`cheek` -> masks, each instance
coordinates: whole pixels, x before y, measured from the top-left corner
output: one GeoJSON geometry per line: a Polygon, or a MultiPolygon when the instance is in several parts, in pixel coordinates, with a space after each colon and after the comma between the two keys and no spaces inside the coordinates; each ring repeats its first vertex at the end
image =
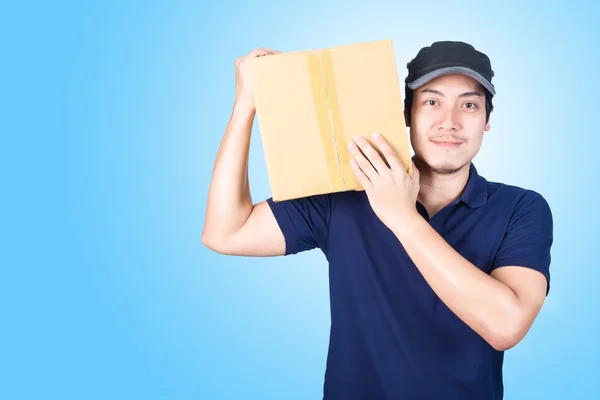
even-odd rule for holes
{"type": "Polygon", "coordinates": [[[427,111],[417,108],[414,108],[411,117],[411,121],[421,127],[428,127],[436,122],[436,118],[435,111],[431,110],[427,111]]]}
{"type": "Polygon", "coordinates": [[[481,147],[484,136],[484,131],[482,126],[479,124],[470,128],[468,136],[467,151],[470,153],[477,153],[481,147]]]}
{"type": "Polygon", "coordinates": [[[410,131],[410,139],[411,143],[414,148],[418,148],[422,146],[422,143],[426,140],[425,136],[426,132],[426,130],[424,130],[420,124],[416,123],[417,124],[411,124],[410,131]]]}
{"type": "Polygon", "coordinates": [[[471,115],[468,115],[468,125],[475,129],[484,130],[486,124],[485,120],[486,116],[485,112],[482,108],[475,113],[471,115]]]}
{"type": "Polygon", "coordinates": [[[412,112],[411,119],[411,130],[415,130],[415,134],[414,138],[417,140],[423,140],[435,129],[439,119],[439,113],[433,110],[421,111],[417,110],[412,112]]]}
{"type": "Polygon", "coordinates": [[[461,122],[462,128],[470,137],[480,135],[485,131],[486,122],[485,121],[485,113],[477,114],[465,115],[461,118],[461,122]]]}
{"type": "Polygon", "coordinates": [[[428,113],[416,111],[411,116],[411,132],[415,131],[414,132],[414,139],[417,140],[421,139],[429,133],[436,122],[436,116],[432,113],[428,113]]]}

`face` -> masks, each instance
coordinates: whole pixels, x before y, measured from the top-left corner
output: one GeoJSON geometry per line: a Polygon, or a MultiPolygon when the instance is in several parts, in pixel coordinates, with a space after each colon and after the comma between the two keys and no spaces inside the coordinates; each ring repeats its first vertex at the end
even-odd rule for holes
{"type": "Polygon", "coordinates": [[[415,89],[411,111],[411,123],[410,130],[411,142],[417,159],[431,168],[432,171],[441,174],[451,174],[456,172],[467,165],[479,151],[484,133],[491,128],[486,122],[485,101],[485,94],[484,89],[478,82],[471,78],[463,75],[445,75],[432,80],[422,87],[415,89]]]}

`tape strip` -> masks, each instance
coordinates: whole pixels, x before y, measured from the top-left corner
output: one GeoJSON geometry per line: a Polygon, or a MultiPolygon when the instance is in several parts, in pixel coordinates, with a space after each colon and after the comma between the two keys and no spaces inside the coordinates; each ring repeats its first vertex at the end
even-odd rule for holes
{"type": "Polygon", "coordinates": [[[344,137],[334,73],[331,55],[329,50],[323,50],[319,53],[307,53],[307,59],[314,101],[323,147],[325,153],[331,189],[335,191],[342,191],[347,189],[346,177],[351,177],[352,172],[349,166],[349,158],[344,137]]]}
{"type": "Polygon", "coordinates": [[[325,153],[331,191],[338,191],[343,190],[344,184],[340,170],[336,148],[334,119],[330,105],[329,92],[332,88],[329,88],[321,58],[318,53],[308,53],[307,59],[317,120],[318,120],[323,149],[325,153]]]}
{"type": "Polygon", "coordinates": [[[347,145],[344,133],[339,104],[339,99],[337,89],[331,54],[329,50],[324,50],[321,54],[321,58],[326,84],[332,119],[333,133],[338,164],[343,184],[343,191],[354,185],[355,178],[352,171],[349,163],[350,157],[347,149],[347,145]]]}

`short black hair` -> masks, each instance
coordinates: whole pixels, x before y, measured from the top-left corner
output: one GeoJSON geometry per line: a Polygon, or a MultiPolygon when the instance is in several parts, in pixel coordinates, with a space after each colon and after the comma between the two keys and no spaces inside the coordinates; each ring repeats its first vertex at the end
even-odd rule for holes
{"type": "MultiPolygon", "coordinates": [[[[411,108],[412,108],[414,93],[413,89],[408,88],[405,84],[405,93],[404,106],[405,112],[406,126],[410,126],[411,108]]],[[[485,103],[486,119],[486,123],[490,122],[489,121],[490,115],[493,110],[492,94],[488,90],[484,89],[485,95],[485,103]]]]}

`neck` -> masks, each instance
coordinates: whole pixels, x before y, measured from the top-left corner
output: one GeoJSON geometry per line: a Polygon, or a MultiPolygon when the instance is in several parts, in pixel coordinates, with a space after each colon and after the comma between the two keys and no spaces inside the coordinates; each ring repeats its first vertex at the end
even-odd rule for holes
{"type": "Polygon", "coordinates": [[[470,163],[468,163],[457,171],[450,174],[443,174],[433,171],[431,167],[421,160],[416,157],[414,158],[415,166],[419,169],[420,179],[420,189],[417,200],[424,206],[428,213],[430,218],[440,210],[460,196],[465,189],[469,176],[469,171],[470,163]]]}

